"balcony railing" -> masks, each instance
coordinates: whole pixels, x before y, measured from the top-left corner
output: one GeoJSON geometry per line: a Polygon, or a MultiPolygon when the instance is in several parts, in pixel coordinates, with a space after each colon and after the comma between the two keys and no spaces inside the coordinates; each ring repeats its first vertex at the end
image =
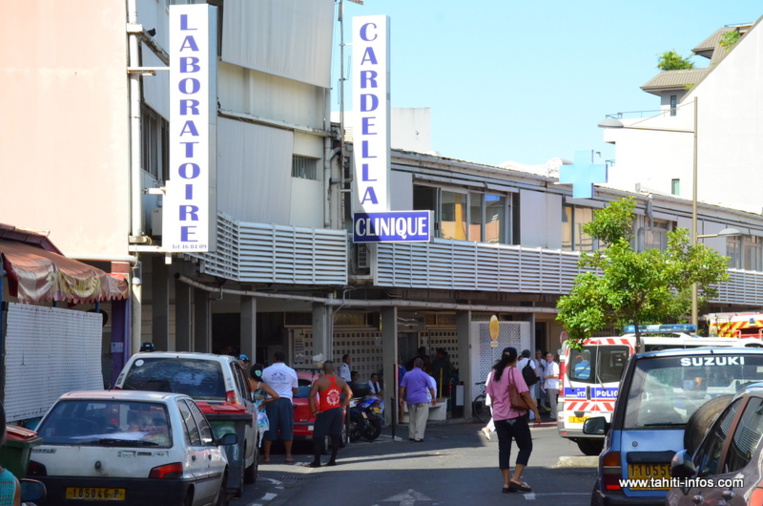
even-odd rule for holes
{"type": "MultiPolygon", "coordinates": [[[[577,266],[579,253],[559,250],[439,239],[426,243],[379,243],[371,255],[371,273],[373,285],[382,287],[527,293],[561,295],[569,293],[578,274],[584,271],[577,266]]],[[[348,284],[349,256],[349,242],[347,231],[240,222],[221,214],[218,218],[217,252],[193,255],[200,260],[202,273],[245,283],[265,283],[344,286],[348,284]]],[[[719,286],[719,295],[712,302],[756,306],[763,298],[763,272],[729,269],[730,280],[719,286]]]]}

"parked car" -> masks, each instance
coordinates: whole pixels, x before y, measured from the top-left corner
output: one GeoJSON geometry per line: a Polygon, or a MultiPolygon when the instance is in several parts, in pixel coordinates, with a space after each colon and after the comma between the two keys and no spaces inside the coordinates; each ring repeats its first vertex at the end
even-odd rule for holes
{"type": "Polygon", "coordinates": [[[747,388],[731,399],[719,415],[694,453],[685,449],[675,455],[671,464],[671,476],[682,480],[681,487],[672,488],[668,493],[666,504],[673,506],[715,505],[742,506],[763,504],[763,425],[763,384],[759,383],[747,388]]]}
{"type": "MultiPolygon", "coordinates": [[[[231,411],[230,419],[243,418],[238,412],[249,416],[239,437],[240,452],[229,452],[231,471],[229,488],[237,495],[241,495],[245,483],[252,483],[256,480],[258,461],[257,430],[257,410],[253,402],[248,380],[248,375],[237,358],[228,355],[188,352],[148,352],[134,354],[125,365],[115,384],[115,389],[130,390],[146,390],[183,393],[198,401],[203,401],[217,411],[231,411]],[[243,463],[239,461],[243,454],[243,463]]],[[[238,421],[226,423],[218,420],[219,416],[209,414],[210,419],[218,437],[222,434],[219,430],[234,430],[238,421]]]]}
{"type": "MultiPolygon", "coordinates": [[[[727,394],[735,394],[747,385],[760,380],[760,372],[763,368],[763,350],[755,348],[699,348],[691,350],[675,349],[635,354],[630,357],[621,382],[611,424],[602,416],[585,420],[583,429],[586,434],[606,434],[605,445],[599,457],[598,476],[592,494],[591,505],[639,505],[664,504],[670,484],[670,466],[673,456],[682,449],[696,444],[696,434],[703,434],[713,419],[707,415],[707,405],[716,408],[720,401],[706,402],[727,394]]],[[[727,398],[721,398],[720,404],[727,402],[727,398]]]]}
{"type": "Polygon", "coordinates": [[[238,436],[229,433],[219,440],[215,439],[210,424],[194,401],[185,394],[132,391],[77,391],[62,395],[43,417],[38,427],[38,433],[45,441],[32,449],[27,475],[44,483],[48,494],[39,504],[57,505],[91,503],[114,503],[127,505],[180,504],[187,506],[228,504],[225,483],[229,471],[226,453],[220,445],[236,444],[238,436]]]}

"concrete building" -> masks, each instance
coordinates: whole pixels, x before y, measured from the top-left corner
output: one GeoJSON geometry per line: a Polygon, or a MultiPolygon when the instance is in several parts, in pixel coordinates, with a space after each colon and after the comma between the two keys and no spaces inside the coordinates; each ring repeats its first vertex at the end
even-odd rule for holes
{"type": "MultiPolygon", "coordinates": [[[[693,51],[698,57],[710,59],[707,68],[662,71],[641,88],[659,97],[659,113],[643,113],[644,117],[616,114],[626,126],[650,129],[695,131],[695,98],[697,106],[696,128],[698,141],[696,154],[698,195],[699,201],[760,214],[763,210],[763,203],[756,190],[763,180],[760,132],[763,127],[760,117],[760,103],[763,96],[760,70],[763,47],[763,29],[759,20],[753,24],[722,27],[699,44],[693,51]],[[721,45],[725,33],[740,34],[734,45],[721,45]]],[[[629,191],[657,192],[692,199],[693,161],[693,135],[690,133],[606,128],[603,140],[616,144],[616,163],[609,169],[610,184],[629,191]]]]}

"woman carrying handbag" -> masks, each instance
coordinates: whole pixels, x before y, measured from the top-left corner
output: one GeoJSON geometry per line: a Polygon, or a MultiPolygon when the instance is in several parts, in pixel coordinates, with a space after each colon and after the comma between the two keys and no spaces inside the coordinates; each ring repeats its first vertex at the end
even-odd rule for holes
{"type": "Polygon", "coordinates": [[[486,388],[486,393],[491,397],[493,418],[499,445],[499,465],[504,481],[502,493],[529,492],[533,489],[522,480],[522,474],[528,463],[532,448],[532,440],[528,418],[528,409],[534,412],[536,425],[540,425],[541,419],[534,401],[520,371],[516,368],[517,350],[511,346],[503,349],[500,361],[493,368],[492,377],[486,388]],[[514,472],[510,474],[510,456],[512,439],[516,440],[519,450],[516,460],[514,472]]]}

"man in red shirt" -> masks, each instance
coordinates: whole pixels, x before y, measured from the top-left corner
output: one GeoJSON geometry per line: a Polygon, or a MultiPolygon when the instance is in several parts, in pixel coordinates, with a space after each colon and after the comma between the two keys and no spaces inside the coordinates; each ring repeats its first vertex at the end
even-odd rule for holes
{"type": "Polygon", "coordinates": [[[332,454],[327,466],[336,466],[336,457],[341,441],[341,432],[345,409],[353,395],[352,391],[346,381],[336,375],[333,361],[326,361],[323,365],[323,374],[312,385],[308,398],[311,411],[316,417],[313,436],[314,459],[309,467],[320,467],[321,442],[327,435],[331,437],[331,446],[332,454]],[[319,405],[317,409],[315,401],[316,393],[319,397],[319,405]]]}

